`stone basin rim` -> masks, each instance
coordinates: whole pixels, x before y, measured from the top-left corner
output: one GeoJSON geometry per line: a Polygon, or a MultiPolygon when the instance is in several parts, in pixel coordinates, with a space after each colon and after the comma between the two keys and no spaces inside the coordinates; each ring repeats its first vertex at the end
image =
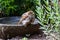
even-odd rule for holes
{"type": "MultiPolygon", "coordinates": [[[[2,26],[25,26],[20,24],[19,25],[17,24],[0,24],[0,28],[2,26]]],[[[35,25],[37,24],[33,24],[31,25],[35,25]]]]}
{"type": "Polygon", "coordinates": [[[12,24],[0,24],[0,26],[22,26],[24,25],[12,24]]]}

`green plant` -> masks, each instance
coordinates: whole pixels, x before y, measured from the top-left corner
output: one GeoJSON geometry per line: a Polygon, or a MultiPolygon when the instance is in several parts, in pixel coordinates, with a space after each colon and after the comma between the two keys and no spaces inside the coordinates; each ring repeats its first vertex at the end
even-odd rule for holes
{"type": "Polygon", "coordinates": [[[29,10],[35,10],[36,6],[35,8],[35,4],[34,0],[0,0],[0,7],[1,11],[3,11],[7,16],[11,15],[9,16],[14,15],[20,15],[29,10]]]}
{"type": "Polygon", "coordinates": [[[14,0],[0,0],[0,7],[1,11],[3,11],[8,17],[9,14],[14,12],[15,10],[16,12],[16,7],[18,7],[14,4],[14,0]]]}
{"type": "Polygon", "coordinates": [[[36,14],[38,19],[40,20],[40,24],[44,26],[40,28],[46,29],[44,30],[49,33],[52,32],[58,32],[59,30],[58,31],[60,20],[60,15],[58,11],[58,0],[36,0],[39,2],[35,2],[39,5],[37,7],[36,5],[36,10],[37,14],[36,14]]]}

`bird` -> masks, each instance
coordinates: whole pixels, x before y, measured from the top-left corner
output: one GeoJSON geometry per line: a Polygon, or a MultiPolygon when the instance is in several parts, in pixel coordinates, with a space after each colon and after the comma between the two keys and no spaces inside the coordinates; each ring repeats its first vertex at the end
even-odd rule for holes
{"type": "Polygon", "coordinates": [[[29,11],[28,11],[22,14],[22,15],[19,21],[18,20],[18,25],[21,24],[25,26],[26,26],[34,22],[35,18],[35,13],[31,10],[29,11]]]}

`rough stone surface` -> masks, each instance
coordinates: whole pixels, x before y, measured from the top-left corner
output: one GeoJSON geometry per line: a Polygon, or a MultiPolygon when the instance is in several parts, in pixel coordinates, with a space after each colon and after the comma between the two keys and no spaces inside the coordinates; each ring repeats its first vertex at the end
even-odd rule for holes
{"type": "Polygon", "coordinates": [[[31,35],[35,33],[39,33],[38,30],[39,32],[40,25],[36,19],[34,22],[34,23],[31,24],[26,27],[22,25],[12,24],[0,24],[0,38],[6,39],[9,38],[16,37],[17,36],[21,36],[27,34],[31,34],[31,35]]]}

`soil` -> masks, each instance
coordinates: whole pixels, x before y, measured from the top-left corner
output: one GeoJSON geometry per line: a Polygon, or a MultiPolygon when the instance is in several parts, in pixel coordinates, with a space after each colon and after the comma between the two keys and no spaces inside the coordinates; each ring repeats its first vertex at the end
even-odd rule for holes
{"type": "Polygon", "coordinates": [[[44,35],[41,36],[40,34],[35,34],[33,35],[29,36],[31,37],[18,37],[18,36],[11,39],[9,40],[22,40],[23,38],[27,38],[29,40],[46,40],[46,36],[44,35]]]}

